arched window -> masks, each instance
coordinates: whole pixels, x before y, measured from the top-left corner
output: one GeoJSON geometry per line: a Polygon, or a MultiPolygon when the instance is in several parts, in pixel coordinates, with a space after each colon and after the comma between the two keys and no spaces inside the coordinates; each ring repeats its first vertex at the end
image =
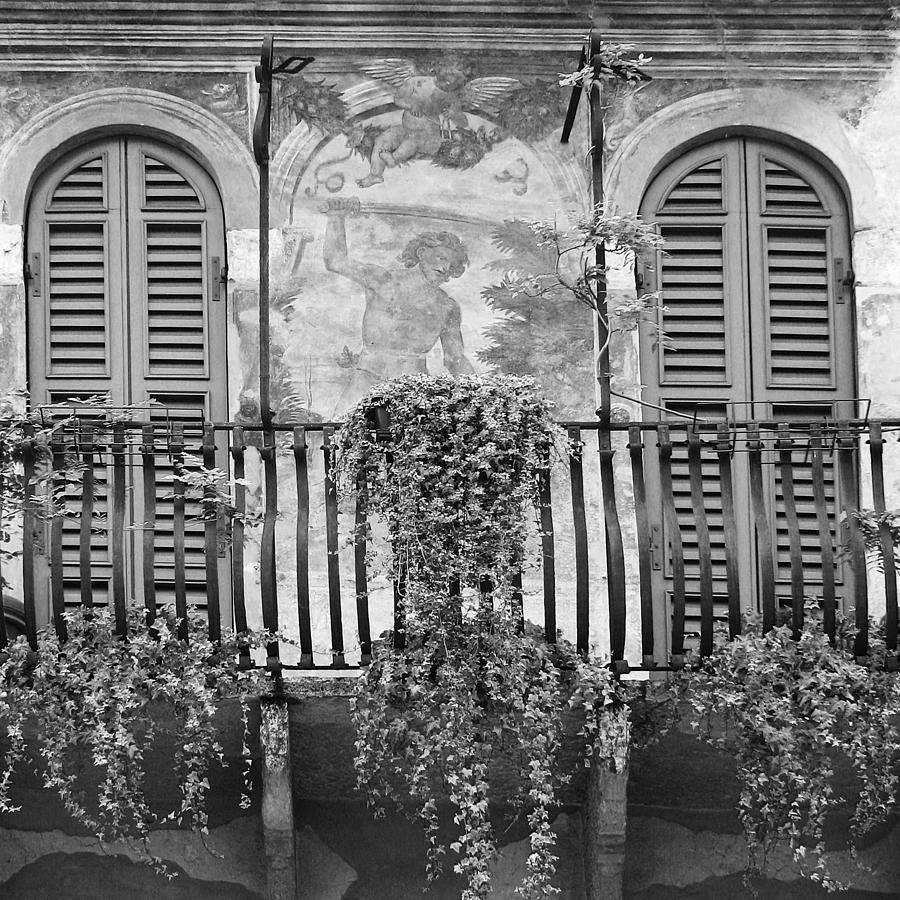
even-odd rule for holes
{"type": "MultiPolygon", "coordinates": [[[[791,148],[760,139],[735,136],[694,148],[664,167],[648,187],[640,210],[645,219],[655,223],[666,240],[665,251],[644,268],[645,289],[662,291],[659,323],[667,339],[661,342],[649,327],[641,335],[643,398],[655,406],[708,419],[794,421],[850,418],[856,415],[853,301],[847,205],[839,187],[823,167],[791,148]]],[[[821,549],[810,480],[804,476],[804,453],[794,453],[805,575],[812,582],[821,577],[821,549]]],[[[779,481],[773,474],[769,488],[769,509],[775,509],[777,594],[789,597],[790,556],[779,481]]],[[[717,473],[704,474],[714,556],[714,574],[724,590],[724,537],[717,473]]],[[[687,469],[676,461],[674,486],[685,529],[688,585],[698,577],[687,469]]],[[[741,546],[754,546],[744,465],[735,460],[738,524],[741,546]]],[[[754,555],[747,552],[740,581],[756,595],[754,555]]],[[[835,476],[828,467],[829,504],[833,511],[835,476]]],[[[847,591],[847,573],[837,572],[838,581],[847,591]]],[[[665,565],[661,574],[664,589],[670,584],[665,565]]]]}
{"type": "MultiPolygon", "coordinates": [[[[106,394],[116,406],[151,402],[147,416],[196,424],[227,419],[226,305],[224,220],[220,198],[212,179],[192,158],[164,143],[125,135],[92,141],[63,156],[37,178],[28,206],[26,260],[28,267],[28,365],[30,393],[35,406],[106,394]]],[[[170,489],[161,491],[156,532],[158,602],[169,601],[174,581],[170,489]]],[[[92,573],[95,602],[102,602],[110,584],[103,527],[98,528],[92,547],[92,573]]],[[[66,602],[78,602],[77,522],[66,522],[65,556],[66,602]]],[[[189,594],[201,605],[203,592],[202,541],[189,534],[186,564],[189,594]]],[[[140,596],[140,541],[132,541],[135,564],[128,566],[131,596],[140,596]]],[[[105,465],[97,462],[98,508],[104,503],[105,465]]],[[[141,522],[140,491],[134,483],[134,521],[141,522]]]]}

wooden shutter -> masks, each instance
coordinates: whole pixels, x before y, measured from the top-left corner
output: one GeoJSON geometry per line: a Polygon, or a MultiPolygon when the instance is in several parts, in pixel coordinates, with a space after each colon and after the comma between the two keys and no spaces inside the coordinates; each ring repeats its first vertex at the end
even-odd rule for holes
{"type": "MultiPolygon", "coordinates": [[[[113,138],[96,141],[63,158],[39,178],[30,202],[27,252],[30,267],[28,356],[30,389],[35,405],[106,393],[115,405],[150,403],[151,419],[185,424],[187,451],[199,455],[202,421],[224,421],[227,416],[226,310],[225,291],[219,280],[225,266],[225,245],[221,206],[215,184],[197,164],[171,146],[135,138],[113,138]]],[[[91,536],[94,603],[106,602],[110,575],[106,519],[108,458],[98,452],[93,469],[95,484],[95,514],[91,536]]],[[[159,603],[173,598],[172,482],[160,481],[157,492],[156,564],[159,603]]],[[[81,602],[78,564],[80,487],[75,485],[67,498],[73,514],[63,527],[66,602],[81,602]]],[[[203,530],[190,506],[187,510],[186,565],[189,598],[201,607],[205,602],[203,530]]],[[[130,532],[128,573],[133,597],[141,599],[141,545],[130,532]]],[[[142,522],[140,466],[130,467],[130,521],[142,522]]],[[[173,473],[169,454],[161,451],[155,463],[163,479],[173,473]]]]}
{"type": "Polygon", "coordinates": [[[660,343],[651,329],[642,330],[642,360],[645,371],[646,400],[660,406],[668,398],[679,401],[694,398],[699,402],[728,401],[747,392],[747,362],[744,354],[745,310],[731,301],[745,281],[745,253],[740,237],[743,230],[740,180],[736,176],[741,164],[740,148],[729,141],[719,141],[688,153],[653,182],[643,204],[644,217],[655,223],[666,242],[665,250],[644,263],[645,290],[661,290],[664,308],[659,313],[659,324],[672,346],[660,343]]]}
{"type": "MultiPolygon", "coordinates": [[[[664,307],[659,322],[674,347],[661,346],[653,329],[641,330],[641,352],[645,399],[658,407],[707,419],[833,420],[854,415],[854,363],[851,291],[839,283],[850,265],[848,223],[844,198],[832,178],[817,164],[789,148],[752,138],[729,138],[691,150],[662,170],[648,188],[641,210],[667,240],[665,251],[644,263],[645,290],[660,290],[664,307]]],[[[807,449],[802,445],[793,453],[795,492],[807,584],[821,581],[821,554],[807,449]]],[[[686,619],[690,625],[699,571],[685,447],[675,442],[673,457],[673,489],[685,547],[686,619]]],[[[767,459],[779,595],[789,595],[790,555],[781,478],[773,455],[767,459]]],[[[703,491],[708,515],[718,604],[724,602],[725,581],[720,488],[715,465],[704,466],[703,491]]],[[[745,460],[739,453],[733,461],[741,546],[754,546],[745,460]]],[[[745,603],[755,595],[755,567],[749,553],[740,570],[745,603]]],[[[834,523],[837,482],[833,465],[825,461],[827,507],[834,523]]],[[[671,588],[670,560],[666,559],[656,587],[664,596],[671,588]]],[[[660,489],[651,476],[650,490],[660,489]]]]}
{"type": "Polygon", "coordinates": [[[854,327],[851,293],[840,281],[850,262],[848,219],[843,195],[825,171],[793,150],[754,140],[746,140],[746,160],[749,276],[746,293],[751,316],[750,350],[754,399],[762,415],[773,403],[794,403],[805,396],[812,403],[829,400],[834,418],[853,416],[855,410],[849,400],[855,396],[854,327]]]}
{"type": "Polygon", "coordinates": [[[115,403],[126,403],[127,381],[123,358],[113,350],[124,345],[125,312],[116,291],[121,291],[124,247],[120,198],[123,162],[120,143],[106,142],[76,152],[39,180],[33,193],[29,211],[26,259],[30,276],[28,287],[28,347],[30,392],[36,403],[52,402],[71,395],[109,394],[115,403]]]}

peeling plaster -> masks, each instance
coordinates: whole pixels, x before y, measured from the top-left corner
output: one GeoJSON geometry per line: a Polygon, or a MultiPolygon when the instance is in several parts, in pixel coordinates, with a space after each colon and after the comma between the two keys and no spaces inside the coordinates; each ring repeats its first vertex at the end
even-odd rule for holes
{"type": "MultiPolygon", "coordinates": [[[[710,878],[743,872],[747,862],[746,844],[742,835],[690,830],[673,822],[654,817],[630,815],[628,822],[625,885],[627,891],[636,892],[654,885],[688,886],[710,878]]],[[[850,850],[832,851],[827,854],[829,868],[838,881],[850,883],[855,889],[893,893],[900,882],[900,828],[895,828],[887,837],[859,853],[859,865],[851,858],[850,850]]],[[[779,847],[771,853],[765,874],[769,877],[788,882],[797,880],[799,875],[789,849],[779,847]]]]}
{"type": "MultiPolygon", "coordinates": [[[[211,881],[231,881],[242,885],[255,892],[265,894],[265,872],[260,820],[256,817],[248,817],[235,820],[225,825],[211,829],[207,837],[190,831],[171,829],[158,829],[151,833],[150,847],[153,853],[181,867],[190,878],[211,881]]],[[[46,831],[29,831],[0,828],[0,885],[26,865],[49,853],[93,853],[103,857],[113,851],[138,861],[137,852],[125,844],[102,845],[93,837],[70,835],[58,830],[46,831]]]]}

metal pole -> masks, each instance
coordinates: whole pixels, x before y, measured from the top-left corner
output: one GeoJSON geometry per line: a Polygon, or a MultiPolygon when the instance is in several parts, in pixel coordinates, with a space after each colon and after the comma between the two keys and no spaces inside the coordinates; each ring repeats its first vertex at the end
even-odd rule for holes
{"type": "Polygon", "coordinates": [[[272,414],[270,396],[269,250],[269,145],[274,41],[271,35],[263,40],[260,63],[254,73],[259,86],[259,101],[253,134],[253,151],[259,170],[259,384],[259,400],[261,421],[266,430],[272,426],[272,414]]]}
{"type": "MultiPolygon", "coordinates": [[[[268,631],[275,632],[278,628],[277,582],[275,576],[275,527],[277,512],[277,478],[275,455],[275,437],[270,398],[269,256],[269,144],[274,41],[271,35],[263,40],[260,64],[256,69],[256,79],[259,85],[259,102],[253,135],[254,156],[259,167],[260,188],[259,203],[259,391],[260,416],[263,428],[260,452],[264,464],[265,503],[260,552],[260,573],[263,625],[268,631]]],[[[276,640],[267,645],[267,665],[277,673],[280,671],[279,646],[276,640]]]]}
{"type": "MultiPolygon", "coordinates": [[[[265,503],[260,555],[263,625],[268,630],[275,633],[279,626],[276,577],[275,528],[277,513],[277,474],[275,454],[275,434],[271,401],[270,302],[269,244],[270,220],[269,178],[270,132],[273,75],[278,73],[297,74],[314,59],[310,57],[291,57],[274,66],[274,38],[270,35],[263,40],[259,65],[254,72],[259,87],[259,103],[253,131],[253,151],[259,170],[260,187],[259,204],[259,392],[260,417],[263,428],[260,453],[264,466],[265,503]]],[[[277,640],[267,646],[267,666],[280,674],[279,647],[277,640]]]]}
{"type": "MultiPolygon", "coordinates": [[[[600,33],[592,30],[590,37],[590,61],[595,69],[589,92],[589,123],[591,146],[591,180],[592,202],[595,210],[604,203],[603,181],[603,155],[604,135],[601,99],[600,74],[597,59],[600,49],[600,33]]],[[[610,361],[607,294],[607,284],[605,272],[605,247],[600,243],[596,248],[596,289],[599,353],[597,374],[600,390],[600,404],[597,414],[603,425],[608,424],[611,416],[610,361]]]]}

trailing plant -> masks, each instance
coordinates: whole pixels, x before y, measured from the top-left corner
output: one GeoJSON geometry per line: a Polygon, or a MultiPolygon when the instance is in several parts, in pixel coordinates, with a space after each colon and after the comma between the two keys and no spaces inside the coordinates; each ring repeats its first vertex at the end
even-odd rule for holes
{"type": "Polygon", "coordinates": [[[526,540],[536,532],[537,479],[555,453],[566,451],[547,405],[536,397],[531,379],[503,376],[489,378],[409,375],[384,384],[352,409],[339,437],[339,484],[344,495],[355,491],[364,479],[367,507],[386,527],[386,573],[402,587],[403,633],[388,634],[374,647],[372,664],[360,682],[352,713],[357,732],[355,761],[359,786],[379,811],[392,802],[405,813],[410,797],[427,839],[426,871],[429,882],[441,873],[448,850],[455,854],[453,870],[465,878],[464,900],[486,897],[490,889],[490,866],[499,851],[490,812],[497,755],[505,752],[519,774],[510,802],[528,824],[531,848],[519,894],[528,899],[559,893],[552,883],[556,862],[551,817],[559,788],[569,777],[559,769],[559,754],[565,732],[563,712],[570,704],[585,711],[584,738],[595,756],[603,756],[610,710],[622,711],[623,695],[608,668],[583,660],[566,641],[546,642],[538,630],[524,623],[517,581],[526,562],[526,540]],[[440,838],[439,798],[449,799],[456,835],[447,848],[440,838]]]}
{"type": "Polygon", "coordinates": [[[694,727],[706,742],[735,754],[740,788],[739,814],[748,846],[748,874],[763,871],[768,854],[778,843],[787,843],[802,874],[832,890],[840,887],[827,868],[824,831],[827,814],[844,801],[832,788],[835,754],[846,756],[863,785],[851,821],[851,849],[855,852],[857,840],[886,818],[897,801],[897,765],[900,760],[900,683],[896,673],[884,670],[885,646],[873,625],[868,661],[861,663],[852,654],[852,629],[843,622],[834,646],[822,629],[821,614],[810,604],[799,639],[794,640],[790,623],[762,633],[758,621],[749,622],[745,632],[732,640],[720,643],[709,658],[695,661],[693,670],[686,674],[683,688],[695,714],[694,727]]]}
{"type": "Polygon", "coordinates": [[[0,812],[17,811],[10,794],[17,771],[24,765],[36,767],[46,787],[57,792],[70,815],[103,842],[124,841],[136,846],[143,858],[164,873],[166,867],[150,851],[150,829],[173,821],[206,835],[208,820],[206,801],[212,764],[227,765],[214,719],[223,698],[234,697],[240,702],[243,725],[244,790],[240,806],[250,805],[248,700],[265,689],[262,673],[237,666],[241,649],[262,647],[272,638],[264,633],[227,634],[215,645],[207,637],[205,621],[197,615],[190,618],[190,641],[179,640],[177,616],[171,606],[160,609],[151,627],[142,608],[130,607],[127,612],[128,638],[117,637],[114,618],[108,608],[81,608],[65,613],[67,637],[62,642],[50,625],[40,631],[36,651],[20,636],[0,653],[0,724],[5,732],[7,747],[0,776],[0,812]],[[171,809],[154,808],[146,794],[146,756],[165,732],[174,743],[173,771],[177,779],[181,802],[171,809]],[[97,783],[96,794],[87,785],[97,783]]]}
{"type": "Polygon", "coordinates": [[[643,71],[643,67],[652,62],[652,57],[647,57],[641,52],[637,57],[633,56],[634,44],[601,42],[596,55],[578,70],[560,76],[559,85],[564,86],[580,86],[588,89],[595,82],[601,82],[605,78],[614,78],[629,84],[637,84],[650,80],[649,76],[643,71]]]}

